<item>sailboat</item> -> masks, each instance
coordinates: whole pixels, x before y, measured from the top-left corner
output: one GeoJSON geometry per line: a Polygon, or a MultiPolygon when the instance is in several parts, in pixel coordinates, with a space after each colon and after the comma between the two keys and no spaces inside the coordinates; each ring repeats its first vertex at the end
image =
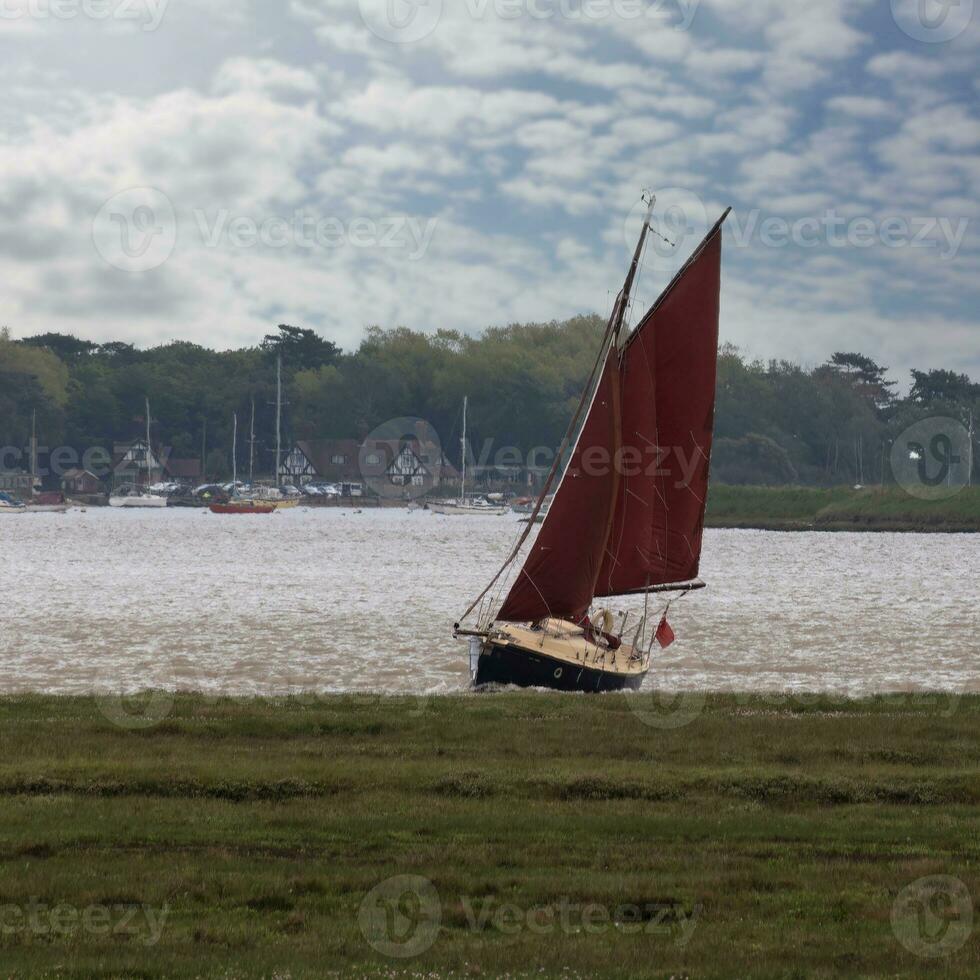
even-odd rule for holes
{"type": "Polygon", "coordinates": [[[109,498],[109,506],[115,508],[150,508],[159,509],[167,507],[167,498],[151,492],[149,488],[152,479],[153,459],[151,439],[151,424],[150,403],[148,398],[145,399],[146,445],[145,463],[146,469],[146,482],[144,486],[130,485],[113,490],[109,498]]]}
{"type": "Polygon", "coordinates": [[[507,507],[497,505],[484,498],[477,497],[467,498],[466,493],[466,471],[467,449],[466,427],[467,423],[468,397],[464,397],[462,421],[462,434],[461,438],[462,454],[460,493],[459,500],[449,500],[437,502],[427,502],[427,508],[433,513],[442,515],[489,516],[501,516],[509,512],[507,507]]]}
{"type": "Polygon", "coordinates": [[[36,425],[37,413],[35,409],[32,418],[32,431],[30,448],[31,482],[31,497],[28,503],[28,512],[33,513],[67,513],[67,506],[64,494],[60,492],[41,492],[37,489],[41,486],[38,471],[38,447],[36,425]]]}
{"type": "Polygon", "coordinates": [[[674,638],[665,614],[650,616],[650,595],[688,592],[706,585],[698,579],[713,430],[719,316],[722,227],[730,209],[725,212],[633,330],[624,329],[637,272],[646,243],[655,199],[651,197],[636,250],[624,285],[615,302],[590,377],[537,504],[506,561],[454,627],[454,636],[468,639],[473,685],[509,684],[591,692],[639,688],[649,670],[654,642],[666,647],[674,638]],[[593,608],[596,601],[625,596],[644,596],[644,609],[634,628],[628,614],[593,608]],[[553,491],[553,499],[538,533],[501,603],[499,599],[545,501],[553,491]],[[475,629],[461,625],[474,611],[478,615],[475,629]],[[560,480],[557,475],[564,457],[568,460],[560,480]]]}

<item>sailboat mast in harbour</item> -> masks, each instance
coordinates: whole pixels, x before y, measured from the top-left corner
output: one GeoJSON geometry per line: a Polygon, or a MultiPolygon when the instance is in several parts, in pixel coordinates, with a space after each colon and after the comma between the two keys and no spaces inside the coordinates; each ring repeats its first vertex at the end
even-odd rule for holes
{"type": "Polygon", "coordinates": [[[276,414],[276,446],[275,469],[275,485],[277,488],[280,484],[281,437],[282,395],[282,360],[281,355],[277,359],[277,391],[276,414]]]}
{"type": "MultiPolygon", "coordinates": [[[[613,616],[608,609],[594,610],[596,599],[703,588],[698,578],[712,441],[720,297],[721,231],[727,210],[631,333],[623,330],[650,226],[651,200],[630,269],[615,302],[589,380],[530,520],[502,567],[462,617],[481,609],[477,629],[454,628],[457,636],[470,637],[474,684],[503,683],[588,691],[639,688],[650,666],[650,648],[642,643],[644,620],[632,646],[613,632],[613,616]],[[544,501],[557,481],[557,488],[541,527],[499,608],[487,596],[515,565],[544,501]],[[606,468],[593,465],[596,457],[612,461],[606,468]],[[559,481],[558,472],[566,454],[569,458],[559,481]]],[[[668,642],[669,628],[656,631],[662,643],[668,642]]]]}
{"type": "Polygon", "coordinates": [[[255,435],[255,401],[253,396],[251,403],[251,420],[249,446],[249,482],[250,486],[254,484],[254,457],[255,435]]]}
{"type": "Polygon", "coordinates": [[[467,457],[467,424],[468,396],[464,396],[462,420],[461,449],[461,472],[460,501],[461,507],[465,502],[466,471],[467,457]]]}
{"type": "Polygon", "coordinates": [[[152,483],[152,475],[151,424],[150,403],[147,396],[145,400],[146,428],[146,465],[147,473],[146,484],[148,488],[152,483]]]}
{"type": "Polygon", "coordinates": [[[233,472],[233,488],[237,483],[237,447],[238,421],[237,411],[233,415],[233,472]]]}

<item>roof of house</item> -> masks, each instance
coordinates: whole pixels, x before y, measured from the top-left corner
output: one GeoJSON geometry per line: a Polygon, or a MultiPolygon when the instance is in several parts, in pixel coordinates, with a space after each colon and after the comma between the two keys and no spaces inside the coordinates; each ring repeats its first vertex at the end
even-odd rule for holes
{"type": "Polygon", "coordinates": [[[399,455],[406,444],[421,458],[427,470],[435,476],[441,465],[441,476],[451,478],[458,478],[458,473],[446,460],[438,444],[410,437],[393,439],[372,439],[361,442],[351,439],[317,440],[300,440],[296,444],[310,462],[321,479],[332,481],[354,481],[383,478],[395,458],[399,455]],[[335,457],[344,457],[344,463],[334,462],[335,457]]]}
{"type": "Polygon", "coordinates": [[[171,477],[189,479],[199,479],[201,472],[201,466],[200,459],[194,458],[180,458],[170,457],[165,455],[164,469],[171,477]]]}

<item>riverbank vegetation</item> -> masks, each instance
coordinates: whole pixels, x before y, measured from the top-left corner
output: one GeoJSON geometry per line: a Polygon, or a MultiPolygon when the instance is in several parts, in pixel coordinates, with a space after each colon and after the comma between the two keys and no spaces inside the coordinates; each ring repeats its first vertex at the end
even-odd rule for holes
{"type": "MultiPolygon", "coordinates": [[[[467,337],[456,332],[369,329],[357,351],[345,352],[310,330],[282,325],[254,347],[218,352],[184,341],[141,350],[120,341],[98,344],[52,333],[14,342],[0,334],[0,447],[26,447],[35,410],[43,447],[70,446],[80,455],[93,446],[108,446],[144,432],[144,398],[151,398],[154,440],[181,458],[204,456],[208,477],[224,477],[230,474],[233,413],[239,415],[239,459],[246,458],[252,405],[256,407],[256,456],[260,469],[271,471],[274,441],[275,362],[282,356],[286,392],[285,439],[358,438],[389,418],[420,417],[432,423],[455,463],[463,395],[470,397],[469,434],[474,463],[527,462],[534,448],[556,448],[587,379],[604,322],[588,315],[559,323],[510,325],[467,337]]],[[[826,363],[814,366],[752,360],[731,346],[723,347],[719,364],[713,480],[727,484],[831,486],[892,483],[889,452],[896,437],[919,418],[943,416],[969,427],[970,417],[980,417],[980,385],[952,369],[913,370],[906,395],[896,396],[898,378],[867,355],[829,351],[826,363]]]]}
{"type": "Polygon", "coordinates": [[[922,499],[896,487],[831,488],[730,486],[714,484],[709,493],[706,526],[772,530],[980,532],[980,487],[964,487],[946,499],[922,499]]]}
{"type": "Polygon", "coordinates": [[[828,696],[568,696],[522,693],[422,698],[347,696],[246,701],[160,694],[130,699],[20,697],[0,699],[0,790],[4,816],[0,847],[0,958],[5,976],[574,977],[977,976],[980,948],[970,907],[980,899],[980,742],[980,696],[897,695],[854,701],[828,696]]]}

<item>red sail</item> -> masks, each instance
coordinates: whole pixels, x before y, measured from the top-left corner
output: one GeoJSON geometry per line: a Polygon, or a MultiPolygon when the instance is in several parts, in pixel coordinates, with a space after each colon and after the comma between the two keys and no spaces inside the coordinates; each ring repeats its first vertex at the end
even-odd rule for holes
{"type": "Polygon", "coordinates": [[[717,360],[722,218],[653,306],[628,341],[621,360],[621,386],[623,390],[621,472],[610,535],[595,590],[596,596],[620,595],[644,590],[653,585],[683,582],[698,576],[713,428],[717,360]]]}
{"type": "Polygon", "coordinates": [[[563,478],[525,563],[496,617],[500,621],[529,622],[552,616],[578,622],[584,617],[593,598],[593,590],[608,536],[618,483],[613,460],[619,441],[619,375],[617,353],[612,349],[608,355],[587,416],[563,478]]]}

